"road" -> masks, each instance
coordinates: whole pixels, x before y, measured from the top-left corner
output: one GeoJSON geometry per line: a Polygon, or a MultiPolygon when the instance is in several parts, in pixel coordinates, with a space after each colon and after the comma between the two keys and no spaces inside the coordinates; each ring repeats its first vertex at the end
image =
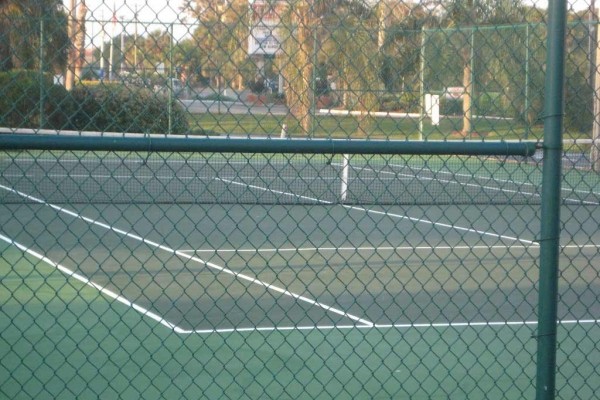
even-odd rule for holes
{"type": "Polygon", "coordinates": [[[257,105],[249,103],[245,103],[240,101],[235,102],[227,101],[193,100],[188,100],[180,99],[179,101],[188,112],[193,113],[205,113],[209,112],[215,114],[251,114],[264,115],[268,114],[273,115],[284,116],[288,114],[287,106],[278,104],[261,105],[257,105]]]}

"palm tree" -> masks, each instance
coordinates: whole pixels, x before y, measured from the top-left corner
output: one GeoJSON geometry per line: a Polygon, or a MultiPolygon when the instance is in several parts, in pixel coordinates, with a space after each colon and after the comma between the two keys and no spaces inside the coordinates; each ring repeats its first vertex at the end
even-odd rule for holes
{"type": "MultiPolygon", "coordinates": [[[[284,76],[287,85],[285,94],[290,113],[297,120],[304,134],[312,132],[314,122],[312,109],[315,105],[316,77],[315,70],[316,64],[322,62],[338,70],[340,85],[344,87],[346,93],[353,93],[358,95],[357,103],[359,108],[369,110],[374,102],[373,88],[377,79],[376,64],[377,38],[372,35],[377,25],[377,19],[373,10],[360,0],[339,0],[335,1],[313,0],[297,0],[291,4],[284,19],[284,33],[282,57],[285,59],[284,76]],[[324,42],[323,46],[317,45],[324,42]]],[[[362,125],[358,130],[364,130],[362,125]]]]}
{"type": "Polygon", "coordinates": [[[16,68],[27,69],[40,68],[40,62],[39,51],[42,44],[44,48],[44,54],[43,65],[45,70],[57,72],[63,69],[66,64],[66,52],[68,48],[68,38],[66,30],[66,16],[62,8],[62,0],[2,0],[0,4],[0,70],[8,70],[16,68]],[[43,31],[44,43],[41,43],[42,34],[40,28],[40,21],[43,21],[43,31]]]}

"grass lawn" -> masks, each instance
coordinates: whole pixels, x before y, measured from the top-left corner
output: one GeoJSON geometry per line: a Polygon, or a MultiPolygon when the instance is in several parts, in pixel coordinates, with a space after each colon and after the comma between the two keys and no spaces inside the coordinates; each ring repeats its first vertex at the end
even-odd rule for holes
{"type": "MultiPolygon", "coordinates": [[[[313,137],[350,138],[373,138],[408,139],[415,140],[419,138],[419,118],[401,118],[381,117],[360,121],[360,117],[350,116],[326,116],[320,115],[315,118],[313,137]]],[[[303,135],[297,121],[290,117],[270,115],[250,115],[216,114],[191,114],[189,122],[192,131],[197,133],[206,132],[213,135],[254,135],[258,136],[269,135],[279,137],[284,122],[288,127],[288,134],[294,137],[302,137],[303,135]]],[[[510,120],[497,120],[479,119],[474,122],[472,138],[484,138],[492,140],[505,139],[525,139],[525,126],[518,122],[510,120]]],[[[429,139],[462,139],[460,132],[462,121],[459,117],[442,118],[440,126],[432,126],[428,120],[424,122],[424,136],[429,139]]],[[[530,129],[529,138],[533,139],[542,137],[543,127],[535,126],[530,129]]]]}

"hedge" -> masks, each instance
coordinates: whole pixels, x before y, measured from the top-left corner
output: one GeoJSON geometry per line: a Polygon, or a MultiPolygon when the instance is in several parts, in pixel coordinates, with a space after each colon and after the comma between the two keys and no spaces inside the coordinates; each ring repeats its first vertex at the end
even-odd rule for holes
{"type": "MultiPolygon", "coordinates": [[[[0,72],[0,126],[16,128],[40,128],[112,132],[169,133],[169,99],[148,89],[134,86],[114,83],[78,84],[70,93],[61,85],[53,85],[53,78],[48,73],[41,77],[38,71],[18,71],[0,72]]],[[[171,133],[185,133],[188,129],[186,112],[182,105],[174,101],[171,108],[171,133]]]]}
{"type": "Polygon", "coordinates": [[[48,74],[40,75],[39,71],[19,70],[14,70],[6,72],[0,72],[0,126],[15,128],[31,128],[70,129],[69,117],[75,106],[72,98],[63,86],[53,84],[53,77],[48,74]]]}
{"type": "MultiPolygon", "coordinates": [[[[111,132],[169,133],[169,115],[168,98],[163,95],[157,94],[148,89],[119,84],[102,84],[95,85],[79,85],[72,90],[71,94],[77,105],[76,109],[71,121],[72,125],[78,130],[106,131],[111,132]]],[[[171,108],[172,118],[171,133],[183,133],[189,130],[184,108],[174,101],[171,108]]]]}

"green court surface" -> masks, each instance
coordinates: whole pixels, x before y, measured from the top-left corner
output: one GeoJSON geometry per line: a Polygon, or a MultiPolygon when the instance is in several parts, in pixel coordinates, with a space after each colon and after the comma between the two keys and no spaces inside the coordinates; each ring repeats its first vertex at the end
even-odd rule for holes
{"type": "MultiPolygon", "coordinates": [[[[115,166],[109,157],[88,166],[71,167],[71,158],[55,154],[62,162],[49,169],[38,154],[31,165],[19,154],[20,174],[9,165],[4,169],[0,210],[1,286],[1,369],[6,376],[0,392],[8,397],[24,393],[36,398],[140,396],[148,398],[206,397],[255,398],[533,398],[535,371],[539,253],[539,183],[535,165],[506,160],[467,164],[451,159],[410,159],[410,167],[377,157],[354,165],[349,190],[375,192],[393,199],[407,189],[401,179],[410,172],[429,200],[417,203],[408,196],[399,204],[346,203],[322,198],[340,196],[339,158],[315,164],[301,162],[291,171],[277,167],[284,158],[247,160],[243,170],[232,167],[244,158],[216,158],[200,166],[179,158],[170,161],[176,170],[156,170],[152,159],[115,166]],[[181,181],[170,190],[189,186],[193,177],[211,190],[203,203],[154,197],[167,187],[158,176],[181,181]],[[209,202],[216,193],[254,200],[244,204],[209,202]],[[216,178],[204,177],[199,171],[218,167],[226,171],[216,178]],[[136,203],[124,189],[132,180],[141,197],[136,203]],[[481,202],[466,205],[468,196],[481,202]]],[[[583,364],[595,371],[600,350],[591,338],[599,334],[598,275],[591,262],[598,252],[600,234],[593,222],[600,220],[597,183],[591,180],[563,188],[561,263],[558,310],[560,319],[557,381],[561,398],[591,398],[600,385],[572,372],[583,364]]]]}
{"type": "MultiPolygon", "coordinates": [[[[7,327],[2,333],[2,370],[10,376],[0,390],[10,398],[12,393],[26,393],[34,398],[137,396],[148,398],[203,397],[295,398],[299,395],[315,398],[359,398],[532,398],[535,372],[535,324],[453,325],[374,328],[259,330],[197,334],[177,334],[135,310],[102,295],[96,289],[74,281],[35,257],[24,256],[12,246],[2,245],[2,256],[15,262],[10,272],[3,264],[2,286],[12,291],[10,297],[4,292],[0,322],[7,327]]],[[[563,323],[559,327],[558,376],[559,398],[590,398],[600,389],[599,383],[579,378],[573,379],[573,366],[587,364],[594,369],[600,353],[592,338],[600,334],[598,323],[563,323]]]]}

